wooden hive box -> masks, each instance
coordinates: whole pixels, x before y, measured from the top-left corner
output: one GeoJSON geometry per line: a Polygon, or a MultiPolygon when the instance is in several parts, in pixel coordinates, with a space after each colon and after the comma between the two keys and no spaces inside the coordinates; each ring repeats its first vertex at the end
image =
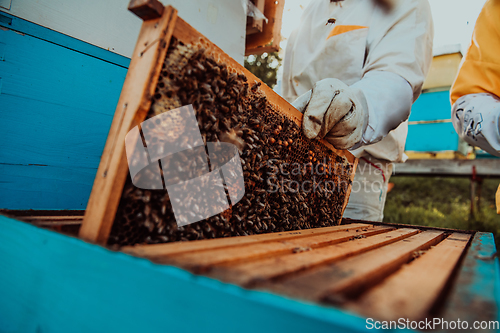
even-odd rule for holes
{"type": "MultiPolygon", "coordinates": [[[[435,331],[452,331],[459,324],[463,331],[497,332],[499,320],[499,268],[493,236],[488,233],[345,220],[340,226],[279,233],[175,243],[125,247],[120,250],[138,258],[0,216],[0,251],[3,268],[0,272],[0,293],[4,327],[41,327],[52,330],[81,332],[119,330],[124,332],[147,331],[162,331],[166,328],[193,331],[211,329],[221,332],[248,332],[305,331],[366,332],[368,328],[389,325],[417,329],[420,323],[436,321],[435,331]],[[479,331],[472,328],[474,324],[483,326],[479,331]],[[31,313],[27,318],[18,313],[31,313]],[[35,305],[32,296],[37,295],[35,305]]],[[[16,217],[20,219],[58,223],[69,217],[16,217]]]]}
{"type": "Polygon", "coordinates": [[[380,325],[393,322],[391,328],[402,328],[403,324],[412,329],[421,322],[437,320],[435,328],[440,331],[453,330],[450,325],[457,325],[458,318],[472,326],[475,321],[491,322],[488,331],[497,331],[499,314],[498,281],[498,264],[493,236],[486,233],[346,220],[343,225],[325,228],[213,240],[203,240],[179,244],[162,244],[145,246],[123,247],[123,251],[139,257],[147,258],[156,263],[177,266],[193,272],[247,288],[270,292],[290,298],[341,309],[371,319],[366,325],[380,325]]]}

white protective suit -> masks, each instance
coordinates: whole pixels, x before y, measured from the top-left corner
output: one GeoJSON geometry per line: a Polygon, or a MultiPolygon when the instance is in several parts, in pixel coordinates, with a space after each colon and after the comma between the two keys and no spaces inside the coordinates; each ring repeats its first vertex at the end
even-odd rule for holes
{"type": "Polygon", "coordinates": [[[398,0],[391,12],[386,12],[372,1],[362,0],[348,0],[337,2],[326,0],[312,0],[304,11],[298,29],[291,34],[287,44],[283,70],[282,96],[291,102],[312,88],[316,82],[326,78],[335,78],[362,91],[368,106],[368,125],[358,147],[351,152],[360,159],[349,202],[343,217],[377,221],[382,220],[388,180],[392,171],[391,162],[403,162],[407,159],[404,150],[408,127],[407,121],[413,103],[419,96],[432,59],[433,28],[430,8],[427,0],[398,0]],[[357,184],[361,190],[356,191],[357,184]]]}

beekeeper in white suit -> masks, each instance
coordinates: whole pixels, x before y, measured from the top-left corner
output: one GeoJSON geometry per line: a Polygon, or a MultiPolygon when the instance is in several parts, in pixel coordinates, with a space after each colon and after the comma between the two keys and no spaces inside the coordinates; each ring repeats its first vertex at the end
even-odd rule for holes
{"type": "Polygon", "coordinates": [[[303,131],[308,138],[323,138],[337,148],[350,149],[353,154],[360,158],[351,193],[344,217],[373,221],[382,221],[389,178],[392,172],[392,162],[405,162],[404,149],[408,127],[407,121],[413,102],[419,97],[432,57],[433,26],[428,0],[394,0],[384,2],[392,5],[388,7],[380,6],[380,1],[356,0],[335,1],[327,0],[312,0],[304,12],[297,30],[292,33],[287,44],[283,70],[282,95],[304,114],[303,131]]]}

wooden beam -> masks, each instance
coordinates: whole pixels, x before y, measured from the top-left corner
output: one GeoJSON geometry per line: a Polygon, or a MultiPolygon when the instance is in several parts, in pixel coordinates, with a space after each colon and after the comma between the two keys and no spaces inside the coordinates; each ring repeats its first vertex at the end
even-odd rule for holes
{"type": "Polygon", "coordinates": [[[214,239],[209,239],[186,242],[130,246],[122,247],[121,251],[140,257],[154,257],[193,252],[226,248],[234,246],[268,242],[273,241],[281,241],[314,235],[318,235],[365,228],[374,228],[370,224],[354,223],[352,224],[329,227],[301,230],[253,235],[250,237],[244,236],[214,239]]]}
{"type": "Polygon", "coordinates": [[[476,159],[472,160],[462,159],[447,160],[441,159],[421,159],[409,160],[404,163],[400,163],[394,164],[393,176],[439,176],[462,177],[471,177],[473,172],[473,167],[476,167],[476,176],[487,177],[500,177],[500,159],[494,158],[488,159],[484,159],[476,159]]]}
{"type": "Polygon", "coordinates": [[[183,267],[198,273],[209,271],[215,265],[239,262],[251,262],[262,258],[266,258],[298,252],[306,251],[348,241],[360,237],[365,237],[382,233],[387,232],[394,229],[386,227],[374,227],[376,228],[359,229],[351,230],[287,240],[255,244],[233,247],[229,249],[221,249],[209,250],[201,252],[182,254],[171,256],[161,256],[149,258],[155,262],[183,267]]]}
{"type": "Polygon", "coordinates": [[[443,291],[452,274],[454,269],[462,256],[471,236],[467,234],[452,233],[452,235],[407,265],[356,300],[345,304],[345,308],[379,320],[398,320],[398,318],[407,318],[411,320],[420,320],[425,318],[443,291]]]}
{"type": "Polygon", "coordinates": [[[419,232],[417,229],[400,229],[369,237],[358,239],[313,250],[275,257],[270,258],[248,263],[230,265],[221,265],[213,269],[210,275],[225,281],[246,286],[250,286],[292,273],[307,269],[322,264],[330,263],[380,247],[411,236],[419,232]]]}

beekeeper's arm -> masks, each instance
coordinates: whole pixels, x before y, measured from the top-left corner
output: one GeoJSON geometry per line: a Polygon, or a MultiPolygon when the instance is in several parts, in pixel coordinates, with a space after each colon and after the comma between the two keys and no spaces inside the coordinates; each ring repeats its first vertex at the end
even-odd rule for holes
{"type": "Polygon", "coordinates": [[[409,117],[411,106],[419,95],[432,58],[432,48],[433,30],[431,14],[427,1],[408,0],[400,1],[384,22],[378,22],[371,27],[369,34],[374,34],[373,42],[367,46],[367,52],[362,79],[349,87],[338,80],[328,79],[317,82],[313,89],[298,98],[293,104],[304,113],[303,128],[305,135],[310,138],[324,138],[338,148],[356,148],[378,142],[409,117]]]}
{"type": "Polygon", "coordinates": [[[464,60],[451,90],[452,116],[452,122],[459,136],[472,145],[478,146],[493,155],[500,156],[500,70],[500,19],[500,2],[488,1],[485,5],[477,20],[473,35],[472,42],[464,60]]]}

